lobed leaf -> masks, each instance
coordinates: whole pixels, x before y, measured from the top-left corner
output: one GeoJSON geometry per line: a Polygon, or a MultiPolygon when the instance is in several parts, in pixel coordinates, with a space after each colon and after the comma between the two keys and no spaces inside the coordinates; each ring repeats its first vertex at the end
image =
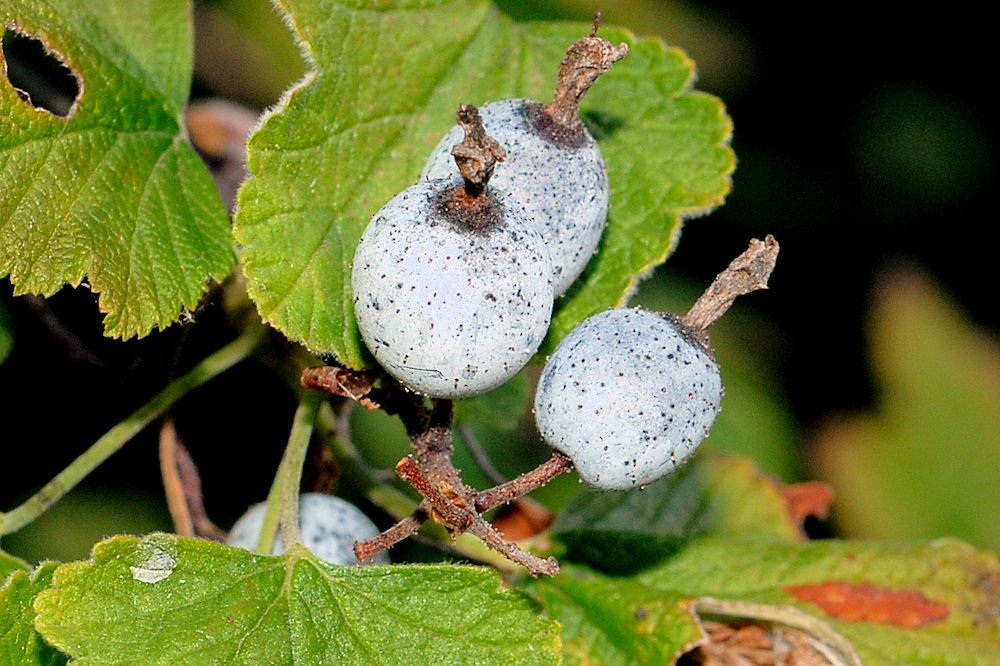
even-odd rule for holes
{"type": "Polygon", "coordinates": [[[279,664],[462,663],[557,663],[560,643],[557,625],[539,615],[537,605],[520,593],[501,589],[497,573],[481,568],[454,566],[391,566],[341,567],[320,563],[301,546],[280,557],[264,557],[211,542],[155,533],[143,539],[116,537],[96,545],[92,562],[67,563],[56,570],[53,589],[38,595],[36,626],[46,639],[81,662],[89,664],[219,664],[242,663],[279,664]]]}
{"type": "Polygon", "coordinates": [[[5,76],[0,78],[0,227],[0,275],[9,275],[17,294],[35,292],[49,296],[67,283],[76,286],[85,280],[97,295],[107,335],[122,338],[141,336],[175,322],[184,308],[194,308],[206,290],[206,280],[223,278],[233,266],[234,256],[226,212],[207,170],[187,142],[180,117],[189,92],[192,62],[192,24],[190,3],[161,0],[119,3],[76,2],[71,0],[15,0],[5,3],[0,18],[13,32],[38,40],[70,69],[79,87],[79,95],[65,118],[38,107],[5,76]]]}
{"type": "MultiPolygon", "coordinates": [[[[35,630],[33,624],[35,613],[32,605],[35,597],[40,591],[48,588],[57,563],[50,562],[42,565],[33,573],[20,569],[16,570],[0,589],[0,663],[27,666],[47,666],[67,663],[67,657],[48,645],[35,630]]],[[[0,578],[4,577],[0,569],[0,578]]]]}
{"type": "Polygon", "coordinates": [[[960,541],[944,540],[921,544],[899,544],[829,541],[802,543],[765,541],[749,538],[703,538],[690,542],[660,565],[637,576],[616,579],[569,564],[558,578],[533,580],[527,588],[543,602],[547,614],[561,623],[566,664],[674,663],[680,655],[711,640],[701,634],[702,621],[710,619],[736,626],[757,626],[768,643],[755,645],[756,664],[768,658],[777,661],[782,648],[775,634],[794,629],[828,652],[839,653],[840,663],[876,666],[898,664],[973,666],[1000,663],[1000,563],[994,554],[978,551],[960,541]]]}
{"type": "MultiPolygon", "coordinates": [[[[235,234],[241,244],[250,294],[265,320],[315,351],[332,354],[354,369],[368,364],[353,316],[349,268],[357,242],[370,217],[391,197],[415,181],[431,149],[452,123],[459,102],[482,104],[499,98],[521,96],[550,100],[559,62],[568,45],[591,30],[582,24],[516,24],[484,0],[337,3],[332,0],[284,0],[280,2],[313,62],[314,71],[292,90],[249,142],[248,159],[252,175],[240,192],[235,234]]],[[[609,39],[629,41],[633,52],[595,85],[580,107],[603,148],[612,186],[610,222],[599,253],[572,292],[556,303],[548,350],[579,321],[593,313],[623,303],[637,276],[666,258],[676,239],[682,216],[706,211],[722,202],[735,161],[728,145],[731,124],[717,98],[691,91],[693,64],[680,50],[618,30],[601,29],[609,39]]]]}

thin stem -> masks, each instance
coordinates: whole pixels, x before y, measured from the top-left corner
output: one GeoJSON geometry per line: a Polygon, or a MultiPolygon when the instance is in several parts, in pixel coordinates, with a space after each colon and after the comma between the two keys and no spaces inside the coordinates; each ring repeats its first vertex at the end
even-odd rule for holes
{"type": "Polygon", "coordinates": [[[280,523],[282,539],[286,550],[301,542],[299,530],[299,490],[303,465],[307,454],[310,438],[322,395],[311,391],[305,391],[295,412],[287,445],[267,500],[267,510],[257,546],[257,553],[269,554],[273,546],[276,525],[280,523]]]}
{"type": "Polygon", "coordinates": [[[752,239],[747,250],[734,259],[726,269],[718,275],[681,321],[695,335],[704,336],[708,328],[726,312],[737,297],[759,289],[766,289],[768,280],[774,268],[779,250],[779,245],[772,235],[767,235],[764,241],[752,239]]]}
{"type": "Polygon", "coordinates": [[[353,548],[358,561],[362,562],[370,559],[380,552],[387,550],[399,542],[417,533],[429,516],[426,511],[416,510],[410,515],[402,519],[389,528],[373,538],[362,542],[355,542],[353,548]]]}
{"type": "Polygon", "coordinates": [[[177,434],[172,420],[165,419],[160,430],[160,463],[168,507],[174,522],[176,532],[181,535],[199,537],[220,541],[225,540],[225,533],[210,520],[204,506],[200,475],[189,453],[177,434]]]}
{"type": "Polygon", "coordinates": [[[556,451],[551,458],[534,469],[519,476],[513,480],[490,489],[477,493],[476,502],[476,510],[483,512],[519,498],[531,491],[545,485],[553,479],[565,472],[570,471],[574,466],[570,458],[556,451]]]}
{"type": "Polygon", "coordinates": [[[498,485],[506,483],[509,480],[496,468],[485,449],[471,428],[466,424],[458,424],[457,429],[468,451],[479,468],[489,478],[491,482],[498,485]]]}
{"type": "Polygon", "coordinates": [[[170,418],[164,420],[160,430],[159,445],[159,453],[161,472],[168,508],[174,524],[175,531],[178,535],[191,537],[195,536],[194,524],[188,504],[184,487],[184,483],[180,476],[176,455],[178,442],[177,433],[170,418]]]}
{"type": "Polygon", "coordinates": [[[263,329],[255,326],[247,329],[234,341],[203,360],[186,374],[171,382],[148,402],[112,428],[88,449],[25,502],[8,512],[0,514],[0,534],[8,534],[20,529],[36,518],[67,493],[102,463],[181,398],[190,392],[247,357],[252,351],[260,339],[263,329]]]}

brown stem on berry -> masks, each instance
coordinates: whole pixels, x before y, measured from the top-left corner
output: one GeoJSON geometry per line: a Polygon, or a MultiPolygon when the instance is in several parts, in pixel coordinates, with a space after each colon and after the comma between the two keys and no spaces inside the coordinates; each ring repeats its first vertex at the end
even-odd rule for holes
{"type": "Polygon", "coordinates": [[[605,39],[595,35],[602,16],[599,11],[594,17],[594,29],[592,34],[578,40],[571,45],[560,64],[556,89],[552,102],[544,106],[545,111],[555,123],[567,128],[576,128],[583,125],[577,111],[580,101],[599,76],[609,71],[614,63],[625,57],[629,49],[626,43],[615,46],[605,39]]]}
{"type": "Polygon", "coordinates": [[[707,337],[707,329],[727,311],[737,297],[759,289],[765,289],[769,278],[774,268],[779,250],[779,245],[772,235],[767,235],[764,241],[752,239],[747,250],[737,257],[714,281],[680,321],[691,333],[700,338],[707,337]]]}
{"type": "Polygon", "coordinates": [[[482,195],[498,161],[503,161],[506,155],[504,148],[494,139],[487,134],[478,109],[470,104],[461,104],[457,113],[457,121],[465,132],[464,141],[453,146],[452,154],[465,182],[465,194],[476,198],[482,195]]]}
{"type": "Polygon", "coordinates": [[[414,513],[398,522],[372,539],[354,543],[353,548],[359,563],[370,559],[380,552],[387,550],[399,542],[415,534],[429,517],[426,509],[422,503],[414,513]]]}
{"type": "Polygon", "coordinates": [[[534,469],[517,477],[513,480],[490,489],[477,493],[475,505],[478,511],[483,512],[519,498],[535,489],[543,486],[561,474],[574,468],[570,458],[556,451],[551,458],[534,469]]]}

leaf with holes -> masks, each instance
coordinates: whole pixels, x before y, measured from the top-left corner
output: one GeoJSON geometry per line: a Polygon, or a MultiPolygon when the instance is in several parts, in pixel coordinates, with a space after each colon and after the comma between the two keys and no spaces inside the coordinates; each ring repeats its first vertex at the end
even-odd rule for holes
{"type": "Polygon", "coordinates": [[[464,566],[387,566],[341,567],[321,563],[300,546],[279,557],[265,557],[206,541],[155,533],[143,539],[116,537],[95,546],[92,561],[64,564],[56,570],[52,589],[41,593],[36,601],[37,628],[49,642],[87,664],[248,663],[260,664],[483,663],[556,664],[559,660],[558,625],[539,614],[537,604],[519,592],[501,589],[500,575],[490,570],[464,566]]]}
{"type": "MultiPolygon", "coordinates": [[[[358,2],[347,5],[329,0],[282,0],[281,4],[312,59],[313,72],[289,93],[249,142],[250,177],[240,192],[235,232],[245,251],[242,257],[252,297],[265,320],[315,351],[335,354],[341,362],[356,369],[368,364],[353,316],[350,271],[356,243],[370,217],[390,198],[416,180],[431,149],[453,122],[458,105],[518,96],[550,100],[560,59],[571,42],[591,31],[581,24],[514,23],[485,0],[437,0],[415,8],[408,2],[358,2]]],[[[580,107],[602,148],[611,181],[611,217],[600,251],[571,292],[556,303],[548,349],[586,316],[623,302],[638,275],[666,258],[674,243],[682,216],[703,212],[723,202],[735,160],[728,144],[731,126],[719,99],[692,91],[693,63],[679,50],[652,39],[639,40],[624,31],[602,28],[601,34],[614,41],[629,41],[632,52],[597,82],[580,107]]]]}
{"type": "Polygon", "coordinates": [[[207,279],[224,277],[235,262],[226,213],[209,174],[185,138],[180,116],[189,92],[192,63],[192,23],[189,3],[170,0],[96,4],[62,0],[14,0],[4,3],[0,16],[6,25],[0,97],[0,275],[9,274],[17,293],[37,292],[48,296],[66,284],[77,285],[86,280],[99,297],[106,335],[123,338],[141,336],[175,322],[184,308],[194,308],[205,291],[207,279]],[[53,76],[60,77],[72,98],[46,106],[36,80],[19,66],[47,52],[53,76]]]}

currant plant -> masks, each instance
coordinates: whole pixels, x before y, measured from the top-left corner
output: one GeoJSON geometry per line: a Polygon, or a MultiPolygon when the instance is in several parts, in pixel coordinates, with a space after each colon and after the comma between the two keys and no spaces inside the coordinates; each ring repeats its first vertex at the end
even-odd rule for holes
{"type": "MultiPolygon", "coordinates": [[[[720,645],[731,627],[760,626],[774,649],[794,644],[826,656],[829,663],[997,663],[1000,634],[995,618],[998,559],[954,540],[901,545],[804,540],[803,516],[826,508],[821,486],[788,486],[760,473],[748,460],[708,449],[644,491],[597,492],[574,482],[570,457],[547,453],[519,426],[529,419],[532,365],[482,396],[459,399],[407,384],[359,329],[356,301],[403,280],[355,284],[363,235],[374,214],[415,182],[460,105],[550,97],[567,47],[594,31],[587,23],[514,22],[486,0],[381,1],[280,0],[275,3],[298,40],[310,71],[261,117],[246,143],[248,178],[240,185],[232,225],[201,155],[219,155],[185,117],[192,71],[192,6],[175,0],[105,3],[62,0],[5,0],[0,92],[0,270],[17,294],[51,295],[68,284],[94,292],[108,337],[153,339],[196,309],[219,311],[237,331],[229,342],[179,374],[24,501],[0,493],[1,548],[146,427],[159,424],[161,473],[173,524],[160,533],[106,537],[82,561],[34,563],[0,550],[0,663],[414,663],[674,663],[684,652],[720,645]],[[214,378],[252,357],[272,368],[298,406],[219,416],[291,424],[252,551],[225,544],[227,533],[210,519],[212,477],[194,464],[212,448],[226,447],[242,459],[255,453],[242,442],[206,440],[169,418],[179,401],[208,400],[214,378]],[[352,533],[354,557],[366,561],[392,550],[393,563],[344,567],[312,553],[303,488],[361,506],[381,532],[352,533]],[[54,105],[18,71],[18,44],[29,43],[66,75],[68,94],[54,105]]],[[[529,346],[538,366],[587,317],[624,305],[637,280],[673,252],[682,221],[722,204],[734,166],[730,122],[720,100],[693,89],[694,65],[679,48],[602,24],[600,38],[629,50],[580,100],[574,118],[598,144],[607,173],[608,211],[596,252],[562,296],[531,301],[542,330],[529,346]]],[[[0,320],[0,358],[18,353],[17,329],[0,320]]],[[[439,316],[461,326],[462,313],[447,310],[439,316]]]]}

